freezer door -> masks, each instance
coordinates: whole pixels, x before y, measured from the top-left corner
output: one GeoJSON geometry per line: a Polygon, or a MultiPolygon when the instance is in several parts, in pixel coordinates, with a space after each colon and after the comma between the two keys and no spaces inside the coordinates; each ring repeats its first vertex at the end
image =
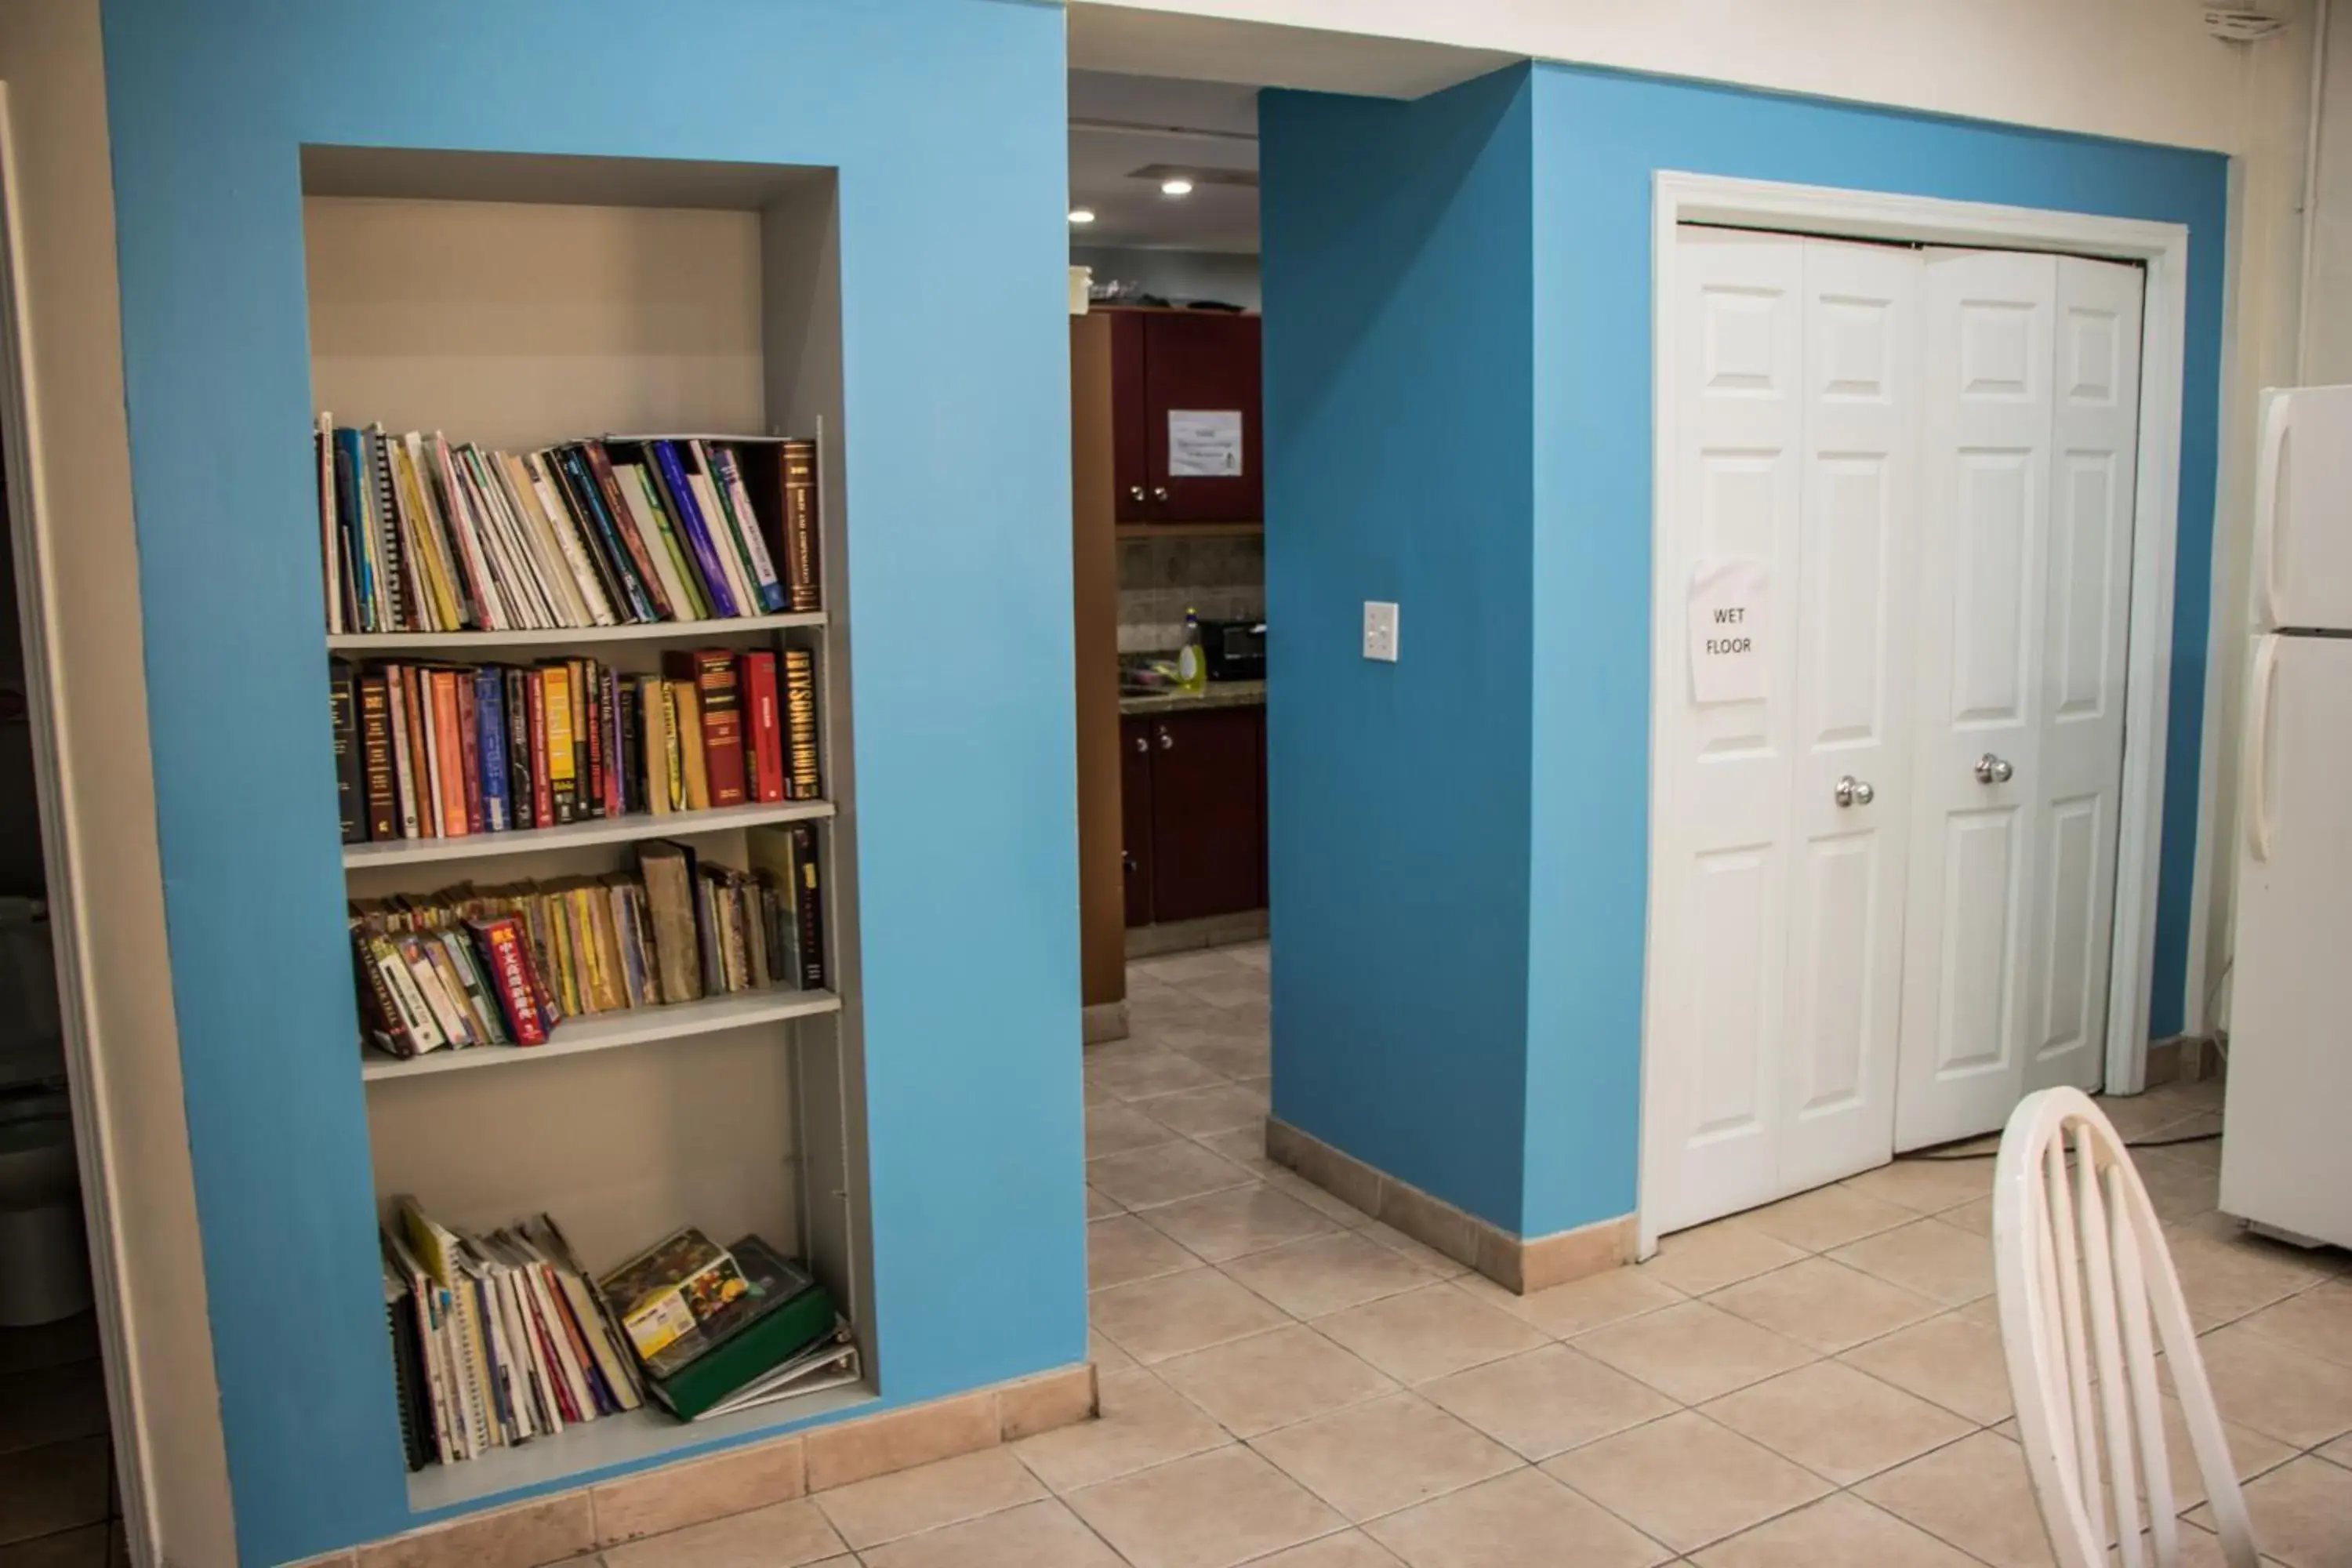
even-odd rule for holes
{"type": "Polygon", "coordinates": [[[2256,630],[2294,627],[2352,630],[2352,385],[2271,391],[2264,394],[2257,479],[2253,572],[2256,630]]]}
{"type": "Polygon", "coordinates": [[[2222,1211],[2300,1236],[2352,1247],[2352,639],[2271,635],[2256,638],[2249,698],[2237,887],[2233,985],[2221,1193],[2222,1211]]]}

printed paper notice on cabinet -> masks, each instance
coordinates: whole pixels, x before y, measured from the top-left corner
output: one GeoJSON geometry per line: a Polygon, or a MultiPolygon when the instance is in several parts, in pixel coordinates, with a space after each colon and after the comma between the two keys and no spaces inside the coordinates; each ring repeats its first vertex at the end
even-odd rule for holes
{"type": "Polygon", "coordinates": [[[1769,642],[1769,569],[1765,559],[1749,556],[1703,557],[1694,567],[1687,597],[1689,655],[1693,702],[1703,704],[1761,700],[1768,695],[1769,642]]]}
{"type": "Polygon", "coordinates": [[[1171,410],[1169,414],[1169,475],[1172,478],[1234,478],[1243,474],[1243,416],[1240,411],[1171,410]]]}

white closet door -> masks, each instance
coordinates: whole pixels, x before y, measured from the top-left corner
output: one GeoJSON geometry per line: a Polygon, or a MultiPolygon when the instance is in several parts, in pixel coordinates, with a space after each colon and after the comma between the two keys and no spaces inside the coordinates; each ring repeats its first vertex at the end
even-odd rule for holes
{"type": "Polygon", "coordinates": [[[2028,1057],[2021,1093],[2064,1083],[2087,1089],[2102,1082],[2109,991],[2121,776],[2144,272],[2136,266],[2058,258],[2053,456],[2039,767],[2025,784],[2039,818],[2028,967],[2028,1057]]]}
{"type": "Polygon", "coordinates": [[[1780,1189],[1792,1193],[1882,1164],[1892,1156],[1911,768],[1913,558],[1917,531],[1920,259],[1908,248],[1809,240],[1804,246],[1804,449],[1800,584],[1788,600],[1798,652],[1791,868],[1790,969],[1780,1189]]]}
{"type": "Polygon", "coordinates": [[[1790,761],[1797,664],[1794,638],[1766,632],[1766,694],[1761,700],[1696,703],[1685,620],[1685,592],[1703,561],[1761,562],[1774,604],[1784,604],[1800,571],[1803,241],[1789,237],[1685,227],[1678,232],[1675,452],[1658,517],[1654,763],[1657,790],[1649,1095],[1658,1191],[1644,1195],[1666,1232],[1778,1196],[1782,1065],[1785,1058],[1790,761]]]}
{"type": "Polygon", "coordinates": [[[1656,752],[1659,801],[1651,1053],[1654,1190],[1643,1197],[1666,1232],[1882,1163],[1891,1153],[1909,726],[1910,499],[1916,491],[1916,257],[1902,249],[1685,227],[1680,233],[1675,458],[1660,510],[1656,752]],[[1744,560],[1766,574],[1762,699],[1702,703],[1696,700],[1685,595],[1701,570],[1744,560]]]}

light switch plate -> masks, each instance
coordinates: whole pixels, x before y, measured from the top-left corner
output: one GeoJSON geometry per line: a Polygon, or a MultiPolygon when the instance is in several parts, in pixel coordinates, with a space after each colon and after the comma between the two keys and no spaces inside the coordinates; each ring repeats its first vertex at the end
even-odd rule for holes
{"type": "Polygon", "coordinates": [[[1399,608],[1397,604],[1391,602],[1368,601],[1364,603],[1363,657],[1368,659],[1394,663],[1398,658],[1399,608]]]}

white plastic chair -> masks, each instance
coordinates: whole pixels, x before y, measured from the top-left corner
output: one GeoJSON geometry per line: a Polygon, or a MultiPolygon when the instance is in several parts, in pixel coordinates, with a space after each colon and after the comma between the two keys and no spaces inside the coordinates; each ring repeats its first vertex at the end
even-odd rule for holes
{"type": "Polygon", "coordinates": [[[1994,1247],[2002,1341],[2032,1484],[2059,1568],[2104,1568],[2109,1541],[2118,1547],[2123,1568],[2146,1568],[2145,1530],[2158,1568],[2176,1568],[2179,1542],[2155,1359],[2160,1342],[2230,1568],[2257,1568],[2257,1549],[2167,1243],[2124,1142],[2099,1108],[2080,1090],[2061,1087],[2030,1095],[2013,1111],[2000,1144],[1993,1201],[1994,1247]]]}

